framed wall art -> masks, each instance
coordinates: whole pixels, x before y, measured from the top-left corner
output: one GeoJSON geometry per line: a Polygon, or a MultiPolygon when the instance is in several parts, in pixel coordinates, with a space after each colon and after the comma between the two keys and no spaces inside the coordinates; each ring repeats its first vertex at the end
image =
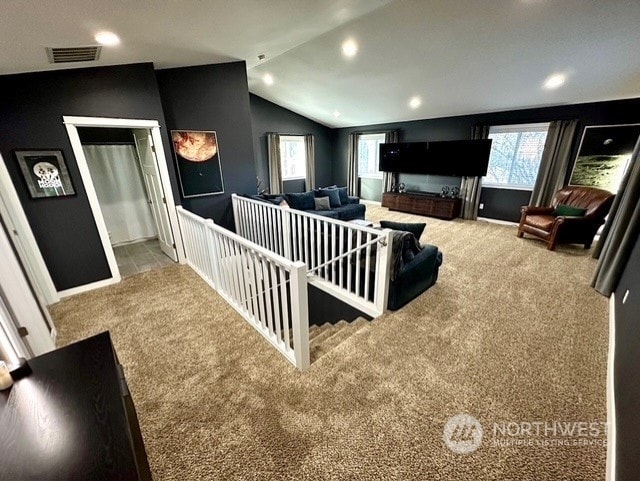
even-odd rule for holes
{"type": "Polygon", "coordinates": [[[569,185],[575,185],[595,187],[607,190],[615,194],[618,190],[621,181],[629,165],[634,148],[640,136],[640,124],[629,124],[627,125],[595,126],[587,126],[584,130],[576,159],[569,183],[569,185]]]}
{"type": "Polygon", "coordinates": [[[217,136],[215,131],[172,130],[171,135],[178,171],[182,194],[184,198],[204,196],[224,193],[224,189],[217,136]]]}
{"type": "Polygon", "coordinates": [[[66,164],[62,150],[16,150],[14,153],[23,175],[30,194],[32,198],[70,196],[76,194],[66,164]]]}

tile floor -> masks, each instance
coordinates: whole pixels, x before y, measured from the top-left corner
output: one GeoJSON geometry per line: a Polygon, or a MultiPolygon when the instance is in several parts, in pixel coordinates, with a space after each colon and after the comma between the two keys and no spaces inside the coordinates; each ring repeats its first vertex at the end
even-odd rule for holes
{"type": "Polygon", "coordinates": [[[114,251],[118,266],[122,277],[128,277],[132,275],[173,264],[173,261],[161,251],[158,239],[153,239],[114,247],[114,251]]]}

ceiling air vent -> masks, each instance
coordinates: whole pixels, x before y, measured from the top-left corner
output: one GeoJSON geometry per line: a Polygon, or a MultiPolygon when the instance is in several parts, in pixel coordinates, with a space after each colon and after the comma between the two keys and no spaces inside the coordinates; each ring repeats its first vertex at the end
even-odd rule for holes
{"type": "Polygon", "coordinates": [[[101,50],[101,46],[83,46],[81,47],[69,47],[65,48],[51,47],[46,47],[46,50],[50,63],[63,63],[76,62],[95,61],[99,58],[101,50]]]}

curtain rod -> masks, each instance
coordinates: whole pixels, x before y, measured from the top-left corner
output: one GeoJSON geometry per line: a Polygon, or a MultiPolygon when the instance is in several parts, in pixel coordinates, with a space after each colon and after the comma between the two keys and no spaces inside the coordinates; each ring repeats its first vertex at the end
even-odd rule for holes
{"type": "Polygon", "coordinates": [[[312,135],[314,134],[308,133],[291,133],[273,132],[266,132],[266,135],[275,134],[275,135],[286,136],[301,136],[312,135]]]}

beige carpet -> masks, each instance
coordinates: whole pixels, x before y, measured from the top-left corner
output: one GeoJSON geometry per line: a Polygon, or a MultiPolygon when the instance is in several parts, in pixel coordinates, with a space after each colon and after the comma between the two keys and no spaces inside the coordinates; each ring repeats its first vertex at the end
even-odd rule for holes
{"type": "MultiPolygon", "coordinates": [[[[605,446],[522,446],[500,447],[492,445],[492,422],[606,421],[605,390],[608,302],[588,286],[595,263],[581,247],[564,247],[549,253],[540,241],[515,238],[515,227],[459,220],[448,222],[422,217],[428,226],[421,240],[438,245],[445,254],[438,284],[403,309],[380,317],[319,358],[306,373],[298,373],[188,267],[174,266],[132,277],[115,286],[68,298],[52,308],[61,345],[109,329],[135,400],[155,480],[379,480],[602,480],[605,476],[605,446]],[[484,427],[484,441],[477,451],[465,455],[452,453],[443,443],[443,426],[450,417],[461,412],[474,415],[484,427]]],[[[367,205],[368,217],[406,220],[418,218],[367,205]]]]}

